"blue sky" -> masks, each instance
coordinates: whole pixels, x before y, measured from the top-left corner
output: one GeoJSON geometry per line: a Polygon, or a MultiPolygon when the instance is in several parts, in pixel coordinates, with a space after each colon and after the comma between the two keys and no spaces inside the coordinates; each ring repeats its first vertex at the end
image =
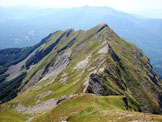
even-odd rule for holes
{"type": "Polygon", "coordinates": [[[132,13],[139,13],[147,15],[148,14],[156,16],[157,13],[157,16],[160,16],[162,12],[162,0],[0,0],[0,6],[13,6],[20,5],[37,6],[42,7],[65,8],[78,7],[87,5],[92,6],[107,6],[120,10],[132,13]]]}

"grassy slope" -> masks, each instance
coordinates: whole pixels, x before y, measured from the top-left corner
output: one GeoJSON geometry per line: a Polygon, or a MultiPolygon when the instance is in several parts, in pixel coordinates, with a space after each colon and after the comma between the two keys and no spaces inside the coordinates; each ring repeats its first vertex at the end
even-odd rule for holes
{"type": "MultiPolygon", "coordinates": [[[[158,101],[154,97],[160,95],[161,88],[157,87],[160,86],[161,86],[161,82],[156,75],[157,83],[155,83],[148,78],[147,71],[153,70],[152,69],[152,68],[147,57],[143,55],[141,51],[134,45],[130,43],[126,42],[116,35],[111,38],[110,39],[109,43],[115,53],[120,59],[120,66],[122,73],[122,75],[126,83],[127,89],[128,87],[127,91],[130,91],[129,95],[130,94],[135,97],[137,101],[139,101],[140,106],[144,106],[148,104],[150,106],[152,106],[153,110],[150,111],[155,112],[159,107],[158,101]],[[134,64],[134,50],[136,53],[138,58],[136,64],[134,64]],[[141,67],[142,65],[142,69],[141,67]]],[[[145,111],[146,108],[142,109],[145,111]]]]}
{"type": "MultiPolygon", "coordinates": [[[[98,120],[97,119],[95,119],[102,115],[101,114],[101,113],[107,110],[117,110],[121,111],[122,110],[126,110],[126,106],[124,101],[123,100],[124,97],[120,96],[110,96],[106,97],[100,96],[96,96],[87,94],[87,95],[73,97],[65,101],[64,101],[60,104],[47,115],[42,115],[42,117],[39,117],[34,120],[35,121],[48,121],[46,122],[51,121],[58,122],[65,119],[69,121],[79,121],[86,122],[91,120],[92,121],[98,120]],[[46,116],[48,117],[45,117],[46,116]]],[[[101,119],[103,119],[102,117],[101,119]]]]}
{"type": "Polygon", "coordinates": [[[98,122],[106,122],[111,121],[124,122],[136,120],[147,121],[162,121],[162,117],[160,116],[148,114],[144,114],[131,111],[126,111],[126,105],[123,99],[125,98],[121,96],[100,96],[88,95],[84,95],[82,96],[77,96],[64,101],[51,111],[50,110],[50,114],[44,113],[33,120],[33,122],[59,122],[65,120],[68,122],[91,122],[89,121],[98,122]]]}
{"type": "Polygon", "coordinates": [[[65,31],[66,32],[62,31],[58,31],[58,32],[53,34],[49,40],[46,42],[49,42],[44,44],[40,47],[39,52],[40,52],[44,50],[53,43],[55,43],[58,39],[59,38],[64,34],[64,35],[59,42],[58,42],[56,47],[53,47],[53,50],[49,53],[41,60],[39,62],[33,69],[29,70],[29,72],[27,76],[24,80],[24,83],[28,82],[36,72],[42,69],[45,70],[52,61],[56,58],[57,54],[57,52],[65,46],[69,42],[74,38],[78,36],[79,32],[72,32],[69,38],[66,38],[66,34],[67,34],[69,30],[65,31]]]}

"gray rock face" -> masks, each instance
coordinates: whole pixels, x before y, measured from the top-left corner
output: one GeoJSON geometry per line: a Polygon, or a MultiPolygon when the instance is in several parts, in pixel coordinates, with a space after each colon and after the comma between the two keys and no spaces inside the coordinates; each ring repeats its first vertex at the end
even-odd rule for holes
{"type": "Polygon", "coordinates": [[[87,90],[89,93],[93,93],[99,95],[103,95],[105,92],[102,81],[100,80],[102,76],[99,74],[91,74],[90,76],[90,80],[89,85],[87,89],[87,90]]]}
{"type": "Polygon", "coordinates": [[[80,51],[86,44],[87,43],[83,43],[81,44],[74,49],[74,51],[80,51]]]}
{"type": "Polygon", "coordinates": [[[105,41],[103,44],[103,45],[105,45],[104,47],[99,50],[98,53],[103,53],[104,54],[108,53],[109,50],[109,44],[105,41]],[[106,42],[106,43],[105,43],[106,42]],[[106,45],[105,44],[106,44],[106,45]]]}
{"type": "Polygon", "coordinates": [[[30,114],[39,113],[52,108],[56,106],[56,102],[55,99],[50,99],[40,104],[38,104],[34,106],[29,107],[25,107],[20,104],[16,107],[16,109],[18,112],[22,112],[30,114]]]}
{"type": "Polygon", "coordinates": [[[5,74],[9,74],[9,75],[6,80],[9,81],[17,77],[23,72],[26,70],[24,68],[22,71],[22,68],[25,64],[28,59],[35,54],[35,53],[38,49],[39,48],[36,49],[29,55],[23,60],[17,64],[15,65],[10,66],[8,69],[5,74]]]}
{"type": "Polygon", "coordinates": [[[41,81],[48,79],[50,77],[55,77],[63,71],[64,71],[64,70],[69,63],[70,62],[70,58],[72,51],[68,51],[70,52],[67,52],[61,55],[58,55],[51,65],[49,66],[45,73],[43,79],[42,77],[41,81]]]}
{"type": "Polygon", "coordinates": [[[77,63],[76,67],[74,67],[74,69],[78,69],[85,68],[88,63],[89,59],[90,61],[91,55],[87,56],[89,57],[85,57],[87,58],[77,63]]]}
{"type": "Polygon", "coordinates": [[[156,84],[158,85],[158,80],[159,80],[157,76],[156,78],[156,73],[155,72],[151,70],[152,71],[147,72],[147,74],[152,81],[156,84]]]}
{"type": "Polygon", "coordinates": [[[53,91],[49,90],[47,92],[43,92],[43,93],[37,95],[38,99],[44,98],[45,97],[51,94],[53,91]]]}
{"type": "MultiPolygon", "coordinates": [[[[63,71],[64,71],[64,70],[70,61],[70,58],[72,51],[69,51],[67,52],[57,56],[55,60],[51,63],[47,69],[43,68],[38,71],[32,76],[31,80],[28,81],[27,84],[26,83],[22,90],[24,90],[40,81],[40,82],[46,80],[51,77],[54,78],[63,71]]],[[[53,80],[49,85],[53,83],[54,80],[53,80]]]]}
{"type": "Polygon", "coordinates": [[[44,71],[43,67],[42,69],[41,69],[34,74],[32,78],[28,81],[27,81],[25,85],[23,86],[22,91],[26,90],[26,89],[35,84],[39,81],[44,71]]]}

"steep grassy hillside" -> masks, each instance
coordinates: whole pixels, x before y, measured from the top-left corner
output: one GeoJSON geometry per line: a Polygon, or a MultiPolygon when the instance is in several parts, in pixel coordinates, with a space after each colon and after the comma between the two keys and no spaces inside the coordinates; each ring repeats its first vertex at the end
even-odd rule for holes
{"type": "Polygon", "coordinates": [[[153,113],[162,113],[162,95],[161,97],[162,89],[162,84],[155,72],[153,71],[148,58],[133,44],[125,41],[116,34],[105,24],[101,24],[87,31],[74,31],[72,28],[64,31],[58,31],[49,35],[45,42],[37,50],[26,62],[24,66],[26,69],[26,75],[17,90],[20,91],[17,97],[7,103],[2,104],[0,114],[2,114],[1,120],[7,121],[7,114],[16,120],[23,121],[27,120],[30,121],[51,121],[58,122],[65,120],[69,122],[80,121],[91,121],[89,120],[98,121],[107,121],[111,120],[124,121],[142,120],[141,116],[148,121],[154,120],[158,121],[162,120],[161,116],[156,116],[149,114],[136,113],[133,111],[153,113]],[[15,115],[19,116],[14,117],[15,115]]]}

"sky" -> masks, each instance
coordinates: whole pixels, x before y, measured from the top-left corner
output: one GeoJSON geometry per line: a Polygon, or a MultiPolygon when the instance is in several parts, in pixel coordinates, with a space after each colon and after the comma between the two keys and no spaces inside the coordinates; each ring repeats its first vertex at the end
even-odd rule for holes
{"type": "Polygon", "coordinates": [[[12,6],[23,5],[32,6],[56,8],[66,8],[79,7],[87,5],[92,6],[108,6],[119,10],[126,11],[132,13],[130,12],[138,13],[142,13],[156,15],[157,13],[157,16],[160,15],[162,16],[161,13],[162,13],[162,0],[0,0],[0,6],[12,6]],[[159,12],[160,10],[161,12],[159,12]]]}

